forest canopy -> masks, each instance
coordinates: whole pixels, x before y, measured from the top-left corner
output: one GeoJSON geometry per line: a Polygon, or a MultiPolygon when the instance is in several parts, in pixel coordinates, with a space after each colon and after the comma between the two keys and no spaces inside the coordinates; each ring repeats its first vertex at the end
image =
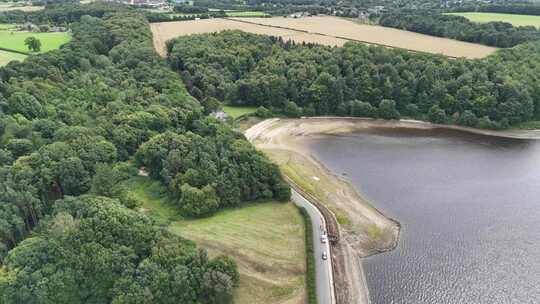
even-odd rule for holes
{"type": "Polygon", "coordinates": [[[396,119],[402,116],[442,123],[455,123],[483,128],[506,128],[514,124],[540,118],[540,86],[538,80],[540,69],[540,42],[526,43],[512,49],[502,50],[482,60],[449,59],[438,55],[418,54],[401,50],[351,43],[339,48],[305,44],[297,45],[274,37],[262,36],[235,31],[226,31],[218,34],[203,34],[177,38],[168,43],[169,61],[171,66],[180,72],[186,86],[191,94],[204,102],[213,99],[232,105],[260,106],[291,117],[323,115],[357,116],[396,119]]]}
{"type": "MultiPolygon", "coordinates": [[[[169,68],[152,47],[149,25],[144,16],[122,9],[95,17],[84,15],[79,18],[68,9],[63,19],[70,23],[74,39],[60,49],[27,58],[24,62],[12,62],[0,69],[0,263],[0,303],[201,303],[227,303],[231,301],[233,289],[239,282],[235,262],[226,257],[209,258],[191,242],[170,235],[137,208],[137,199],[127,194],[122,182],[138,173],[138,166],[144,166],[149,173],[169,188],[172,200],[186,216],[207,216],[225,206],[236,206],[246,201],[264,198],[289,199],[290,191],[275,165],[254,149],[244,137],[227,125],[207,116],[199,102],[190,96],[178,75],[169,68]]],[[[94,11],[92,5],[82,7],[79,11],[94,11]]]]}

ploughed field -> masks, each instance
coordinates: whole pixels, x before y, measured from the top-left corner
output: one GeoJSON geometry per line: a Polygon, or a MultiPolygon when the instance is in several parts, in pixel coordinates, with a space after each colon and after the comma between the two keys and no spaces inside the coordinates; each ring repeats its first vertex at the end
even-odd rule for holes
{"type": "Polygon", "coordinates": [[[439,54],[452,57],[482,58],[494,52],[496,48],[481,45],[425,35],[402,30],[370,25],[359,24],[346,19],[326,16],[319,17],[293,18],[278,17],[274,18],[244,18],[212,19],[157,23],[150,24],[154,35],[154,44],[157,50],[162,56],[166,55],[165,45],[166,41],[179,36],[212,32],[218,32],[224,30],[240,30],[256,34],[279,36],[286,40],[315,43],[331,46],[340,46],[349,41],[357,41],[420,52],[439,54]]]}

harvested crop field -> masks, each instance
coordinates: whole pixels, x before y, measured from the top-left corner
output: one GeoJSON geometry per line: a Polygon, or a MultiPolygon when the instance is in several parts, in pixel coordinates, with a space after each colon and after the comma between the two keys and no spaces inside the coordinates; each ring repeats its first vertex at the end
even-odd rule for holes
{"type": "Polygon", "coordinates": [[[291,18],[278,17],[274,18],[242,18],[212,19],[159,23],[151,24],[154,37],[154,44],[160,55],[165,56],[165,42],[175,37],[186,35],[221,31],[226,30],[241,30],[252,33],[279,36],[287,40],[292,40],[298,42],[309,42],[332,46],[341,46],[348,41],[356,41],[405,49],[413,51],[440,54],[451,57],[482,58],[494,52],[496,48],[481,45],[425,35],[402,30],[370,25],[359,24],[346,19],[326,16],[321,17],[291,18]]]}
{"type": "MultiPolygon", "coordinates": [[[[246,23],[228,19],[204,19],[202,20],[181,21],[175,22],[152,23],[151,28],[153,33],[154,45],[160,55],[166,56],[165,43],[169,40],[179,36],[223,31],[224,30],[240,30],[251,33],[258,34],[277,36],[283,37],[284,39],[293,40],[297,42],[312,42],[327,45],[342,45],[348,40],[305,33],[299,31],[269,27],[260,25],[246,23]]],[[[257,20],[262,18],[253,18],[257,20]]]]}

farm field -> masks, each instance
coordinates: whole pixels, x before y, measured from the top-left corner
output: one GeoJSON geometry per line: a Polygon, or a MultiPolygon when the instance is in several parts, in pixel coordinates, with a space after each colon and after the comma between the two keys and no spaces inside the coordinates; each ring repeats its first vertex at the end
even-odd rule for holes
{"type": "Polygon", "coordinates": [[[341,46],[349,41],[357,41],[422,52],[441,54],[452,57],[483,58],[496,51],[496,48],[481,45],[425,35],[386,27],[359,24],[345,19],[333,17],[311,17],[294,19],[290,18],[277,17],[275,18],[242,18],[214,19],[158,23],[151,23],[154,40],[154,45],[159,54],[166,57],[165,45],[166,41],[179,36],[202,33],[217,32],[224,30],[240,30],[256,34],[279,36],[286,40],[315,43],[331,46],[341,46]]]}
{"type": "MultiPolygon", "coordinates": [[[[171,22],[153,23],[150,24],[153,34],[154,46],[161,56],[166,56],[166,50],[165,45],[166,41],[180,36],[223,31],[224,30],[241,30],[255,34],[279,36],[289,40],[293,40],[297,42],[312,42],[327,45],[342,45],[348,40],[311,34],[287,29],[273,28],[266,26],[246,23],[228,19],[216,18],[214,19],[209,19],[171,22]]],[[[257,20],[262,18],[253,18],[257,20]]]]}
{"type": "Polygon", "coordinates": [[[39,39],[42,43],[41,48],[41,52],[46,52],[58,48],[62,45],[68,42],[71,38],[69,34],[65,32],[57,33],[42,33],[9,31],[3,30],[5,31],[0,31],[0,47],[14,50],[24,52],[28,52],[28,49],[24,43],[24,40],[28,37],[33,36],[39,39]]]}
{"type": "Polygon", "coordinates": [[[295,18],[249,18],[235,19],[250,22],[271,26],[280,27],[352,40],[422,52],[441,54],[453,57],[480,58],[484,57],[494,52],[496,48],[449,39],[420,34],[402,30],[372,25],[359,24],[349,20],[341,18],[326,16],[315,16],[317,17],[295,18]]]}
{"type": "Polygon", "coordinates": [[[0,3],[0,12],[5,11],[19,10],[26,11],[35,11],[40,10],[44,8],[43,6],[29,6],[23,5],[16,3],[7,2],[5,3],[0,3]]]}
{"type": "Polygon", "coordinates": [[[447,13],[450,15],[455,15],[462,16],[468,19],[473,22],[484,23],[495,21],[501,21],[510,23],[515,26],[534,26],[538,28],[540,27],[540,16],[524,15],[513,14],[493,13],[484,13],[469,12],[465,13],[447,13]]]}
{"type": "Polygon", "coordinates": [[[142,204],[140,210],[147,213],[162,225],[166,225],[169,231],[182,237],[195,241],[197,245],[207,249],[211,256],[226,254],[232,256],[237,262],[240,274],[240,285],[235,294],[235,304],[303,303],[305,296],[305,264],[304,225],[298,209],[291,203],[265,202],[256,203],[237,208],[223,210],[208,218],[188,220],[179,215],[164,196],[166,189],[157,182],[147,177],[134,177],[126,185],[142,204]]]}
{"type": "Polygon", "coordinates": [[[5,65],[11,61],[16,60],[20,61],[24,60],[27,56],[25,55],[12,52],[4,51],[0,50],[0,67],[5,65]]]}

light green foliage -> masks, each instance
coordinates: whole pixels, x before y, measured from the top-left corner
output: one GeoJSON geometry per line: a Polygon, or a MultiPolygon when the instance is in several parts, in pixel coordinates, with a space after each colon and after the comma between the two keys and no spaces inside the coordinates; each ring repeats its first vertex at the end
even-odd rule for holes
{"type": "Polygon", "coordinates": [[[41,49],[41,41],[37,38],[33,36],[31,36],[26,38],[25,37],[24,43],[31,52],[39,52],[41,49]]]}

